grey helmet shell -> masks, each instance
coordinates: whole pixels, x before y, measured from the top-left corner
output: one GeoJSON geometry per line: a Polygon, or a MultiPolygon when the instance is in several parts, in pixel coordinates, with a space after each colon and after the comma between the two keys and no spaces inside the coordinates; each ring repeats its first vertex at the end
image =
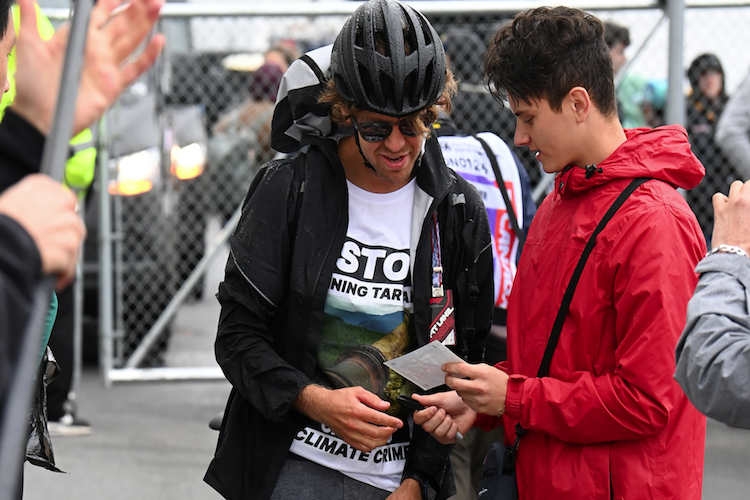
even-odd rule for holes
{"type": "Polygon", "coordinates": [[[392,0],[371,0],[360,5],[345,24],[334,43],[331,58],[331,70],[337,90],[347,103],[356,107],[390,116],[401,117],[423,109],[435,103],[443,92],[446,78],[446,61],[443,45],[436,31],[423,15],[409,6],[392,0]]]}

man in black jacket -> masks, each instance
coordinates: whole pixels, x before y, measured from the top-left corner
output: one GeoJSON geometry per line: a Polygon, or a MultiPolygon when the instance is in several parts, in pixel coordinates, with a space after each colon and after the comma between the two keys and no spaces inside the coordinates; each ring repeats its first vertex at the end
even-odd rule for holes
{"type": "Polygon", "coordinates": [[[331,63],[321,68],[310,56],[294,63],[287,75],[299,75],[301,67],[314,68],[307,106],[321,114],[300,114],[292,92],[277,105],[273,129],[307,147],[291,159],[268,162],[256,177],[244,204],[242,218],[231,241],[231,253],[218,294],[222,307],[215,349],[217,359],[233,388],[225,412],[216,453],[204,479],[227,499],[393,499],[448,498],[454,491],[448,456],[451,450],[410,422],[410,411],[396,404],[396,397],[418,390],[382,363],[437,339],[465,359],[480,361],[493,310],[492,259],[487,214],[475,189],[445,166],[436,139],[428,133],[441,105],[449,106],[455,88],[438,36],[426,19],[411,7],[387,0],[372,0],[359,6],[321,60],[331,63]],[[279,125],[285,110],[297,118],[302,137],[279,125]],[[454,327],[430,338],[431,325],[445,313],[454,327]]]}

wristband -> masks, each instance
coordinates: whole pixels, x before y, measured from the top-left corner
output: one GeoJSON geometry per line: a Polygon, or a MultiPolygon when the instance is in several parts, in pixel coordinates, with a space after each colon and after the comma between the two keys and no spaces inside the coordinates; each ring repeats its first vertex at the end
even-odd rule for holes
{"type": "Polygon", "coordinates": [[[746,257],[749,257],[746,251],[740,247],[724,244],[720,244],[719,246],[715,247],[709,251],[706,255],[706,257],[718,253],[730,253],[735,254],[746,257]]]}

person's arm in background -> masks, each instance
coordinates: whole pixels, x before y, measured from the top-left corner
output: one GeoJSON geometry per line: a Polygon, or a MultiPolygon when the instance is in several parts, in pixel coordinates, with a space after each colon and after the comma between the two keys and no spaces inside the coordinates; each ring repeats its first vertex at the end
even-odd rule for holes
{"type": "MultiPolygon", "coordinates": [[[[686,326],[676,348],[677,361],[675,378],[698,410],[710,417],[736,427],[750,428],[750,317],[748,313],[748,291],[750,287],[750,259],[746,256],[729,253],[716,253],[706,257],[698,265],[695,271],[701,274],[697,288],[688,305],[686,326]]],[[[730,188],[729,198],[718,192],[713,199],[715,219],[712,241],[716,248],[722,244],[736,246],[750,253],[750,182],[743,184],[737,180],[730,188]]]]}
{"type": "Polygon", "coordinates": [[[717,125],[716,134],[716,141],[729,159],[743,180],[750,180],[750,77],[748,77],[728,102],[717,125]]]}
{"type": "Polygon", "coordinates": [[[0,195],[0,403],[4,402],[6,386],[16,365],[24,331],[31,311],[35,289],[42,275],[55,274],[59,276],[58,289],[73,277],[79,248],[86,232],[75,210],[76,200],[71,192],[45,176],[34,173],[0,195]]]}

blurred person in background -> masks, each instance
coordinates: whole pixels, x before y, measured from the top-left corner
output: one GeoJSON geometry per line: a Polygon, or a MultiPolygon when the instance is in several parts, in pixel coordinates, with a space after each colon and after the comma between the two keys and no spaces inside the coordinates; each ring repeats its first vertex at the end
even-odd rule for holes
{"type": "MultiPolygon", "coordinates": [[[[643,93],[648,79],[629,71],[620,81],[616,91],[618,116],[624,128],[636,128],[646,126],[646,122],[641,105],[644,97],[643,93]]],[[[605,41],[609,49],[613,64],[613,73],[617,76],[627,61],[624,50],[631,45],[629,28],[607,20],[605,24],[605,41]]]]}
{"type": "Polygon", "coordinates": [[[508,108],[495,100],[484,82],[484,57],[487,46],[476,33],[468,29],[451,27],[441,37],[445,48],[447,61],[458,83],[458,92],[454,98],[450,119],[462,133],[471,134],[488,131],[494,133],[504,141],[521,161],[529,176],[541,171],[541,166],[527,148],[517,148],[513,142],[515,126],[515,118],[508,108]]]}
{"type": "Polygon", "coordinates": [[[665,124],[665,117],[667,94],[668,87],[667,80],[659,78],[660,79],[649,79],[646,84],[643,90],[643,97],[641,101],[641,107],[645,121],[645,126],[651,128],[656,128],[665,124]]]}
{"type": "Polygon", "coordinates": [[[253,179],[262,164],[272,159],[276,154],[271,145],[271,127],[277,93],[283,72],[277,64],[266,62],[251,74],[248,92],[249,97],[244,103],[221,116],[213,129],[208,144],[208,174],[211,178],[210,184],[217,186],[222,190],[222,196],[212,197],[210,201],[212,213],[219,215],[224,221],[228,220],[242,202],[253,179]]]}
{"type": "Polygon", "coordinates": [[[291,39],[283,39],[271,47],[264,53],[265,63],[275,64],[281,69],[282,73],[286,71],[293,61],[299,57],[299,53],[297,49],[297,45],[295,41],[291,39]]]}
{"type": "Polygon", "coordinates": [[[691,63],[687,72],[690,88],[687,98],[686,127],[693,152],[706,168],[706,175],[697,187],[687,192],[687,200],[696,215],[706,238],[707,244],[710,248],[713,228],[713,212],[711,200],[714,193],[727,193],[730,185],[737,178],[728,159],[716,142],[715,137],[716,127],[728,100],[724,83],[724,70],[717,56],[708,53],[697,56],[691,63]]]}
{"type": "Polygon", "coordinates": [[[278,64],[267,62],[254,71],[250,79],[249,90],[249,98],[244,104],[221,117],[213,129],[213,134],[228,132],[241,133],[241,129],[249,129],[257,137],[258,145],[249,153],[258,165],[271,159],[275,153],[272,149],[270,142],[271,120],[278,90],[284,71],[278,64]]]}
{"type": "Polygon", "coordinates": [[[739,88],[728,101],[716,129],[716,141],[718,145],[730,161],[739,180],[745,181],[750,179],[750,75],[748,75],[739,88]]]}
{"type": "MultiPolygon", "coordinates": [[[[491,149],[496,159],[515,216],[518,231],[525,237],[536,210],[528,173],[515,153],[502,138],[486,129],[470,129],[467,133],[454,121],[456,116],[468,127],[490,126],[504,129],[511,141],[515,127],[515,118],[510,110],[496,101],[483,84],[486,48],[477,35],[469,30],[451,28],[442,37],[449,67],[460,79],[450,115],[441,110],[438,120],[433,124],[447,165],[474,185],[480,193],[488,213],[492,235],[495,290],[495,306],[492,324],[485,348],[485,362],[493,365],[507,359],[506,344],[506,326],[507,302],[522,248],[522,240],[513,226],[493,168],[483,147],[476,137],[481,137],[491,149]]],[[[474,426],[454,447],[451,457],[457,493],[450,500],[469,500],[477,498],[479,481],[485,456],[493,442],[504,438],[501,426],[488,432],[474,426]]],[[[527,148],[523,148],[528,156],[533,157],[527,148]]]]}

